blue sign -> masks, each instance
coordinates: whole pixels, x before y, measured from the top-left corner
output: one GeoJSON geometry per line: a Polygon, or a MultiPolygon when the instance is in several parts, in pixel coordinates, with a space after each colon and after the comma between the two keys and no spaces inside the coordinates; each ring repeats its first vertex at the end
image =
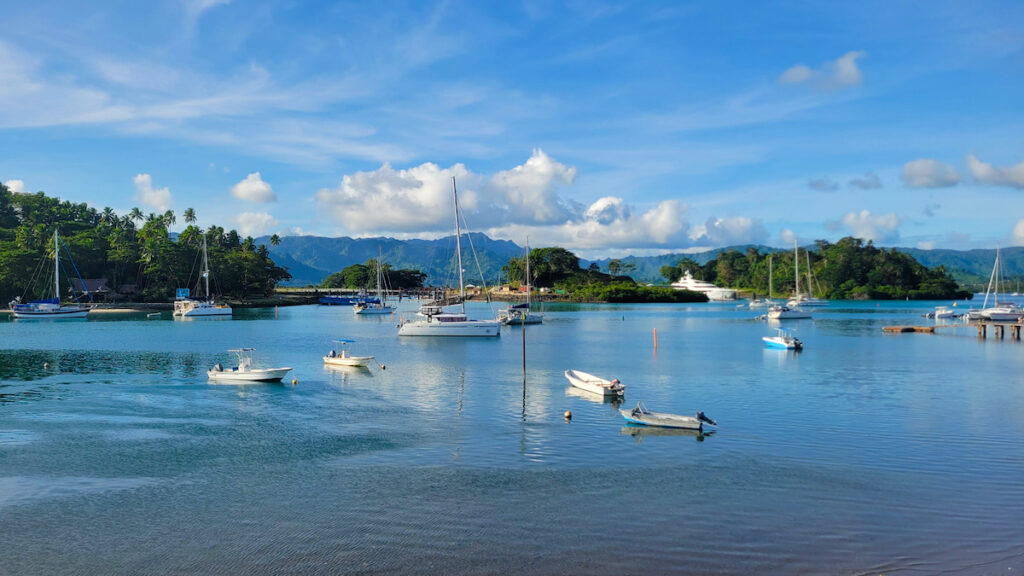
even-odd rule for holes
{"type": "Polygon", "coordinates": [[[188,298],[190,292],[189,288],[178,288],[176,291],[176,298],[182,299],[183,298],[188,298]]]}

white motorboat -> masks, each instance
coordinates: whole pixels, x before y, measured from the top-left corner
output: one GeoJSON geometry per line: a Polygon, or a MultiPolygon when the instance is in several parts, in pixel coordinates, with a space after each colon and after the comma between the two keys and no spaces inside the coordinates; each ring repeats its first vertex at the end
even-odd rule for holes
{"type": "Polygon", "coordinates": [[[23,303],[20,296],[8,304],[15,319],[61,319],[86,318],[90,310],[88,306],[84,306],[79,303],[61,305],[60,300],[60,255],[59,234],[55,229],[54,238],[54,275],[53,294],[51,298],[23,303]]]}
{"type": "Polygon", "coordinates": [[[774,305],[768,311],[767,318],[771,320],[804,319],[809,319],[813,317],[812,311],[799,308],[791,308],[788,306],[774,305]]]}
{"type": "Polygon", "coordinates": [[[777,332],[777,336],[766,336],[762,338],[768,348],[791,350],[801,351],[803,347],[803,343],[797,338],[788,332],[780,328],[777,332]]]}
{"type": "Polygon", "coordinates": [[[621,384],[618,379],[609,380],[602,378],[577,370],[565,370],[564,375],[574,387],[596,394],[604,396],[616,396],[620,397],[624,395],[625,385],[621,384]]]}
{"type": "Polygon", "coordinates": [[[236,354],[238,363],[236,367],[226,368],[219,363],[212,369],[207,371],[208,378],[215,381],[223,381],[242,382],[246,381],[257,382],[269,382],[280,381],[293,368],[289,367],[259,369],[253,367],[252,353],[255,348],[241,348],[228,350],[236,354]]]}
{"type": "Polygon", "coordinates": [[[695,430],[702,430],[703,424],[718,425],[715,421],[707,417],[700,411],[694,416],[686,416],[668,413],[648,411],[642,402],[638,402],[635,408],[629,409],[619,409],[620,413],[629,423],[650,426],[695,430]]]}
{"type": "Polygon", "coordinates": [[[403,320],[399,325],[398,336],[476,337],[496,337],[500,335],[500,323],[496,320],[473,320],[468,318],[465,311],[465,289],[461,250],[461,232],[457,192],[453,176],[453,197],[456,225],[456,254],[459,283],[459,294],[456,304],[461,306],[461,311],[453,313],[444,311],[444,301],[427,302],[421,305],[418,315],[422,319],[412,320],[403,320]]]}
{"type": "Polygon", "coordinates": [[[339,352],[332,350],[326,355],[323,358],[324,363],[328,365],[356,367],[366,367],[374,358],[374,356],[351,356],[345,346],[355,340],[346,339],[339,339],[334,341],[341,344],[341,351],[339,352]]]}
{"type": "Polygon", "coordinates": [[[681,290],[687,290],[704,294],[712,301],[720,301],[735,300],[737,291],[733,289],[721,288],[709,282],[698,280],[693,277],[691,272],[687,270],[682,278],[671,284],[674,289],[681,290]]]}
{"type": "Polygon", "coordinates": [[[387,305],[386,300],[386,289],[387,285],[382,263],[382,250],[379,246],[379,256],[376,263],[376,302],[369,301],[365,301],[357,303],[352,307],[355,314],[363,315],[380,314],[392,314],[396,309],[392,306],[387,305]]]}
{"type": "MultiPolygon", "coordinates": [[[[232,308],[224,304],[215,304],[210,292],[209,283],[210,273],[205,232],[202,236],[202,269],[201,274],[202,284],[205,288],[203,297],[191,297],[188,288],[180,288],[174,303],[173,316],[182,317],[232,316],[232,308]]],[[[197,289],[199,284],[197,281],[197,289]]]]}

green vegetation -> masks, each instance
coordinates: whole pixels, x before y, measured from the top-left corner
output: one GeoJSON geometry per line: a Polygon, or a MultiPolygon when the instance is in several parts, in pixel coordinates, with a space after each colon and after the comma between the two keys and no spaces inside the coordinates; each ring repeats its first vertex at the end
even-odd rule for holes
{"type": "MultiPolygon", "coordinates": [[[[930,270],[909,255],[894,249],[877,248],[869,242],[847,236],[834,244],[821,240],[816,242],[817,251],[809,253],[812,282],[807,277],[808,251],[800,250],[801,289],[805,291],[810,287],[815,296],[836,299],[960,299],[970,297],[970,292],[962,290],[941,265],[930,270]]],[[[747,290],[766,295],[769,287],[769,256],[761,253],[755,248],[748,248],[745,254],[734,250],[723,252],[702,266],[689,259],[683,259],[675,266],[661,267],[662,276],[671,283],[679,278],[685,270],[690,270],[694,276],[723,286],[747,290]]],[[[784,295],[794,293],[794,260],[792,252],[777,252],[772,255],[774,295],[784,295]]]]}
{"type": "MultiPolygon", "coordinates": [[[[631,302],[705,302],[708,298],[703,294],[664,287],[651,287],[639,285],[627,276],[617,276],[600,272],[595,264],[586,269],[579,268],[579,257],[563,248],[551,247],[531,250],[529,255],[532,285],[549,287],[565,292],[569,299],[579,301],[598,301],[618,303],[631,302]]],[[[509,260],[502,270],[508,278],[525,278],[525,258],[517,257],[509,260]]]]}
{"type": "Polygon", "coordinates": [[[199,249],[202,237],[206,236],[211,269],[211,291],[235,298],[270,295],[279,281],[290,278],[288,271],[272,262],[266,245],[257,246],[251,237],[241,238],[236,231],[214,226],[204,230],[196,226],[195,211],[190,208],[184,211],[184,220],[188,225],[175,241],[167,229],[177,221],[172,211],[144,216],[138,208],[120,217],[109,207],[99,211],[83,203],[77,204],[49,197],[41,192],[34,194],[15,194],[0,183],[0,301],[6,302],[15,296],[38,297],[45,295],[47,285],[27,286],[44,255],[51,253],[54,229],[59,228],[62,243],[68,247],[82,278],[105,278],[112,291],[123,285],[134,285],[133,301],[166,301],[173,298],[177,287],[195,287],[200,272],[199,249]]]}
{"type": "MultiPolygon", "coordinates": [[[[370,259],[364,264],[354,264],[328,276],[320,286],[325,288],[376,289],[377,279],[376,269],[377,265],[376,259],[370,259]]],[[[423,287],[426,278],[426,274],[414,269],[392,269],[385,263],[382,268],[385,275],[385,285],[393,289],[414,289],[423,287]]]]}

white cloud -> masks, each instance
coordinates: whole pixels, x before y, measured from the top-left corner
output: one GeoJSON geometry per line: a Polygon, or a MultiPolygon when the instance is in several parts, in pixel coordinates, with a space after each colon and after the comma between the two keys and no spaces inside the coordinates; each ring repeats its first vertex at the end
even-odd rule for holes
{"type": "Polygon", "coordinates": [[[973,177],[978,181],[985,184],[993,185],[1008,186],[1016,188],[1024,188],[1024,162],[1005,168],[996,167],[991,164],[983,162],[972,153],[967,155],[967,163],[973,177]]]}
{"type": "Polygon", "coordinates": [[[745,217],[713,218],[708,219],[704,225],[696,227],[691,235],[696,244],[713,246],[717,247],[742,244],[753,244],[763,242],[768,236],[761,220],[745,217]]]}
{"type": "Polygon", "coordinates": [[[491,180],[489,188],[495,192],[498,200],[506,206],[510,217],[516,221],[531,221],[537,223],[547,223],[564,222],[570,215],[570,209],[559,198],[555,190],[555,183],[559,181],[567,185],[572,184],[577,174],[576,167],[568,167],[555,161],[539,149],[535,149],[531,157],[522,165],[509,170],[497,173],[491,180]]]}
{"type": "Polygon", "coordinates": [[[352,233],[389,232],[453,231],[452,200],[452,177],[456,179],[460,192],[460,208],[471,211],[475,209],[476,199],[471,182],[480,182],[479,178],[471,175],[461,163],[444,170],[432,162],[424,164],[404,170],[395,170],[388,163],[371,172],[359,172],[344,176],[340,185],[334,189],[320,189],[316,195],[318,211],[323,211],[352,233]]]}
{"type": "Polygon", "coordinates": [[[932,159],[918,159],[905,164],[902,171],[902,179],[908,185],[915,188],[935,188],[956,186],[960,180],[959,174],[954,167],[932,159]]]}
{"type": "Polygon", "coordinates": [[[1024,245],[1024,219],[1022,219],[1017,222],[1012,231],[1011,237],[1013,245],[1018,246],[1024,245]]]}
{"type": "Polygon", "coordinates": [[[3,183],[11,192],[18,193],[25,193],[27,192],[25,188],[24,181],[19,179],[12,179],[3,183]]]}
{"type": "Polygon", "coordinates": [[[933,250],[935,247],[935,241],[919,241],[916,245],[917,248],[924,250],[933,250]]]}
{"type": "Polygon", "coordinates": [[[866,172],[863,178],[854,178],[849,181],[850,186],[863,190],[878,189],[882,187],[882,183],[879,176],[871,172],[866,172]]]}
{"type": "Polygon", "coordinates": [[[154,189],[152,183],[152,179],[149,174],[141,173],[134,176],[133,181],[136,189],[136,193],[133,199],[138,201],[147,206],[162,212],[168,210],[173,199],[168,187],[154,189]]]}
{"type": "Polygon", "coordinates": [[[601,198],[588,208],[581,219],[558,226],[537,227],[536,232],[530,232],[532,238],[540,238],[550,244],[565,246],[570,249],[589,250],[599,248],[641,248],[689,246],[692,242],[689,237],[690,226],[684,218],[686,207],[676,199],[663,201],[649,211],[637,215],[619,198],[601,198]]]}
{"type": "Polygon", "coordinates": [[[591,220],[603,225],[608,225],[618,221],[624,221],[629,219],[631,215],[631,211],[621,198],[615,197],[604,197],[599,199],[586,209],[583,216],[585,220],[591,220]]]}
{"type": "Polygon", "coordinates": [[[877,242],[887,242],[896,240],[900,237],[898,229],[900,225],[900,219],[893,213],[882,215],[873,215],[867,209],[857,213],[851,212],[842,217],[841,223],[854,237],[877,242]]]}
{"type": "Polygon", "coordinates": [[[784,84],[807,84],[820,91],[827,92],[835,91],[861,84],[863,80],[863,75],[857,64],[857,60],[866,56],[866,51],[850,51],[834,61],[825,62],[819,69],[813,69],[800,63],[786,70],[779,76],[778,81],[784,84]]]}
{"type": "Polygon", "coordinates": [[[787,246],[792,244],[797,241],[797,237],[795,233],[790,229],[783,229],[780,233],[780,238],[783,244],[787,246]]]}
{"type": "Polygon", "coordinates": [[[257,213],[253,212],[245,212],[240,214],[235,218],[240,236],[257,236],[262,234],[279,223],[271,214],[264,212],[257,213]]]}
{"type": "Polygon", "coordinates": [[[235,184],[231,189],[231,193],[233,197],[243,200],[260,203],[275,202],[277,198],[270,184],[262,180],[260,172],[251,173],[243,180],[235,184]]]}

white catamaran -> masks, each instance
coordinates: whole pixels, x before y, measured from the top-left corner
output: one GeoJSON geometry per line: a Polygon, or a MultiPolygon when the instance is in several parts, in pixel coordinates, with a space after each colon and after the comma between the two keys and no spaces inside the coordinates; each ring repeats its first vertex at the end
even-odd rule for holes
{"type": "Polygon", "coordinates": [[[474,320],[467,318],[465,310],[465,291],[461,250],[461,233],[458,200],[454,176],[452,180],[456,228],[456,248],[459,285],[459,295],[456,303],[462,307],[459,312],[446,312],[443,306],[447,303],[443,301],[432,301],[424,303],[417,314],[421,319],[403,321],[399,326],[398,335],[403,336],[485,337],[495,337],[500,335],[500,323],[496,320],[474,320]]]}
{"type": "Polygon", "coordinates": [[[60,304],[60,263],[59,234],[55,230],[54,237],[54,276],[53,295],[50,299],[39,300],[22,303],[20,296],[8,304],[15,319],[50,319],[85,318],[90,309],[80,303],[63,305],[60,304]]]}
{"type": "Polygon", "coordinates": [[[215,304],[209,289],[209,279],[210,273],[207,250],[206,235],[202,234],[202,270],[201,274],[204,288],[204,298],[189,297],[187,289],[179,289],[179,297],[175,300],[173,315],[183,317],[216,316],[230,316],[233,310],[230,306],[222,304],[215,304]]]}
{"type": "Polygon", "coordinates": [[[533,287],[530,272],[530,251],[528,240],[526,246],[525,280],[524,284],[526,289],[526,302],[513,305],[509,305],[507,309],[499,311],[497,320],[503,324],[511,325],[539,324],[543,322],[543,313],[535,312],[531,312],[531,300],[530,295],[533,287]]]}

